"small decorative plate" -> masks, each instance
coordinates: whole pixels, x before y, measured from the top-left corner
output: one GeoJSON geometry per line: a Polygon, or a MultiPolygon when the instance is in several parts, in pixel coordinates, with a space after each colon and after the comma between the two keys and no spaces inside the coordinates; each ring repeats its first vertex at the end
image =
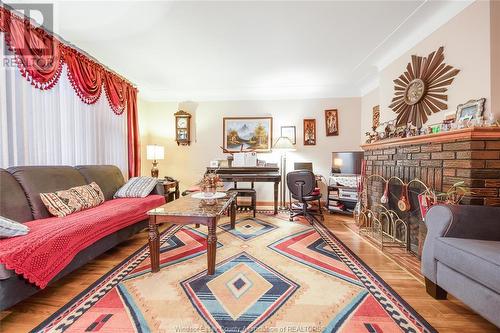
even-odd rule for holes
{"type": "Polygon", "coordinates": [[[222,192],[217,192],[212,195],[206,196],[204,192],[198,192],[194,194],[193,193],[192,198],[193,198],[205,200],[216,199],[224,198],[226,195],[226,193],[222,192]]]}

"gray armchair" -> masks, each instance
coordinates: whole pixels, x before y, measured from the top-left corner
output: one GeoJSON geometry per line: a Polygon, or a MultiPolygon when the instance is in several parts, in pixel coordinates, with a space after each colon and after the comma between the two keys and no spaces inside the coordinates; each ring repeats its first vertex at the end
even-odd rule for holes
{"type": "Polygon", "coordinates": [[[427,292],[436,299],[445,299],[448,292],[452,294],[498,327],[500,327],[500,207],[472,206],[451,206],[439,205],[431,208],[427,214],[425,222],[428,230],[423,249],[421,270],[425,278],[427,292]]]}

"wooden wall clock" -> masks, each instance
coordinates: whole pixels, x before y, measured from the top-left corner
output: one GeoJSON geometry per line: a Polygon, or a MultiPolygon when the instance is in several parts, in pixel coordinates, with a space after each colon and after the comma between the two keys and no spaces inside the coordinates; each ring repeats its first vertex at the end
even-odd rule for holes
{"type": "Polygon", "coordinates": [[[178,145],[190,145],[191,138],[190,127],[190,123],[191,115],[190,113],[180,110],[174,114],[176,120],[175,123],[176,128],[175,131],[176,137],[176,141],[178,145]]]}
{"type": "Polygon", "coordinates": [[[426,122],[429,116],[442,110],[447,109],[447,90],[460,70],[444,63],[444,47],[440,47],[438,50],[431,53],[426,57],[422,57],[414,55],[411,56],[411,62],[407,64],[406,71],[396,79],[394,81],[395,96],[389,106],[397,115],[396,126],[403,126],[410,123],[420,129],[426,122]]]}

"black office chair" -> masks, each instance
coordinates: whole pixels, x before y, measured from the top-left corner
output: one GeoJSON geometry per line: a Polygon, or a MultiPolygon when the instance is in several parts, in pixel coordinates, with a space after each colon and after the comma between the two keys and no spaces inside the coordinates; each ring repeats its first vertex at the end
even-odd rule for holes
{"type": "Polygon", "coordinates": [[[316,183],[315,176],[310,170],[299,170],[288,173],[286,177],[287,181],[287,186],[289,190],[290,217],[290,221],[293,221],[293,218],[297,216],[304,216],[312,225],[313,219],[319,222],[318,215],[322,221],[324,219],[321,208],[321,202],[320,200],[322,196],[318,189],[315,188],[316,183]],[[316,210],[308,209],[308,203],[317,200],[318,202],[318,209],[316,210]],[[292,208],[292,198],[299,201],[302,206],[299,208],[292,208]]]}

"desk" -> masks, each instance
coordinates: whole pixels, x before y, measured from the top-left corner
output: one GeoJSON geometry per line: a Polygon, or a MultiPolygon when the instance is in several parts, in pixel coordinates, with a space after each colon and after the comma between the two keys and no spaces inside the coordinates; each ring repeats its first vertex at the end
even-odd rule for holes
{"type": "Polygon", "coordinates": [[[213,275],[215,271],[217,240],[216,229],[217,223],[221,215],[229,208],[231,219],[231,228],[234,229],[235,225],[235,208],[236,192],[227,192],[226,197],[217,200],[216,205],[208,205],[202,204],[201,200],[192,198],[192,195],[188,195],[171,202],[165,204],[152,210],[148,211],[149,219],[149,235],[148,242],[150,250],[151,266],[151,271],[154,273],[159,271],[160,267],[160,243],[158,225],[164,223],[169,223],[181,225],[195,224],[197,226],[200,224],[206,225],[208,229],[207,240],[207,257],[208,275],[213,275]]]}
{"type": "Polygon", "coordinates": [[[235,167],[221,168],[207,167],[207,172],[216,172],[224,182],[234,182],[236,188],[238,182],[248,182],[252,183],[252,189],[255,182],[270,182],[274,183],[274,214],[277,214],[278,210],[278,189],[281,178],[278,167],[235,167]]]}

